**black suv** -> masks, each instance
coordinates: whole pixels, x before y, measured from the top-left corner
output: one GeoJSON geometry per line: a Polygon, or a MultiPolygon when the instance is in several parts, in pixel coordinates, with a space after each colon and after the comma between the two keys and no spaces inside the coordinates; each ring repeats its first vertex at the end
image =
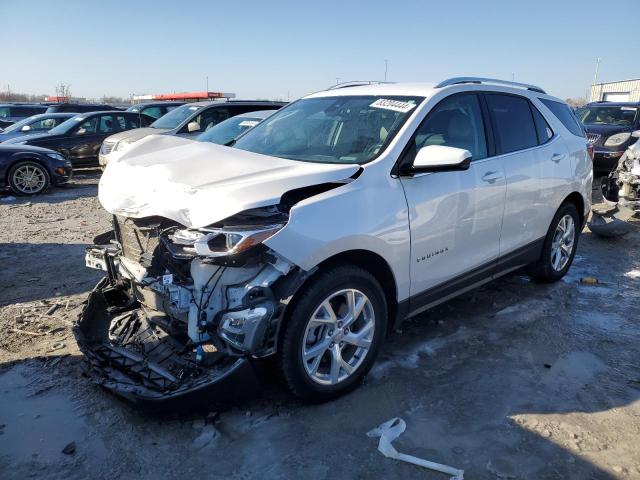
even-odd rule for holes
{"type": "Polygon", "coordinates": [[[38,146],[58,151],[71,161],[74,168],[79,167],[89,167],[98,165],[98,152],[103,141],[106,137],[115,133],[147,126],[151,124],[155,119],[146,115],[133,112],[115,111],[99,112],[78,114],[45,133],[41,134],[27,135],[5,141],[2,145],[17,144],[38,146]]]}
{"type": "Polygon", "coordinates": [[[20,120],[38,114],[44,113],[47,109],[47,105],[33,104],[6,103],[8,104],[0,104],[0,128],[5,128],[20,120]]]}
{"type": "Polygon", "coordinates": [[[607,173],[617,166],[618,161],[629,145],[638,141],[630,135],[634,131],[640,129],[640,103],[594,102],[576,110],[576,115],[583,125],[586,132],[588,141],[594,148],[594,171],[601,173],[607,173]]]}
{"type": "Polygon", "coordinates": [[[113,106],[106,104],[88,104],[66,103],[61,103],[57,104],[45,104],[46,113],[65,113],[69,112],[76,113],[81,113],[101,111],[108,111],[125,110],[122,108],[113,106]]]}

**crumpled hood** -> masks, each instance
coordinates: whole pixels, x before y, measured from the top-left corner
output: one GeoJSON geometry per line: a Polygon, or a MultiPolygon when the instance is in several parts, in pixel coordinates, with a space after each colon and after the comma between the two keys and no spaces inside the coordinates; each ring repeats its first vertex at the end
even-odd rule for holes
{"type": "Polygon", "coordinates": [[[171,219],[191,228],[204,227],[247,209],[277,204],[283,194],[290,190],[323,183],[340,181],[348,178],[360,169],[359,165],[324,164],[281,159],[205,142],[199,142],[174,136],[154,135],[137,142],[116,162],[110,162],[103,173],[99,187],[99,199],[105,209],[111,213],[136,218],[159,216],[171,219]]]}
{"type": "Polygon", "coordinates": [[[105,140],[116,143],[125,139],[128,143],[132,143],[142,139],[150,135],[161,134],[169,130],[165,129],[160,129],[154,128],[147,127],[143,128],[139,128],[120,132],[110,136],[105,140]]]}

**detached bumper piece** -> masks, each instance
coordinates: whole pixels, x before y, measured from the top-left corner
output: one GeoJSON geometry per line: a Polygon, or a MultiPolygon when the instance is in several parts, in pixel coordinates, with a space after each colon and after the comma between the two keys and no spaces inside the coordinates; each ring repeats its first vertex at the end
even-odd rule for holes
{"type": "Polygon", "coordinates": [[[214,349],[205,353],[205,360],[196,363],[193,346],[185,335],[167,333],[160,322],[148,317],[142,308],[129,308],[109,305],[109,298],[120,297],[112,292],[114,288],[105,277],[92,291],[73,329],[78,345],[88,360],[88,372],[93,381],[116,394],[137,403],[154,404],[204,395],[211,400],[228,382],[235,382],[237,377],[252,371],[246,359],[222,355],[214,349]]]}
{"type": "Polygon", "coordinates": [[[632,210],[620,205],[614,205],[607,209],[603,210],[593,210],[591,219],[588,223],[589,229],[595,234],[601,237],[609,238],[620,237],[625,235],[638,228],[637,226],[630,222],[636,213],[632,210]]]}

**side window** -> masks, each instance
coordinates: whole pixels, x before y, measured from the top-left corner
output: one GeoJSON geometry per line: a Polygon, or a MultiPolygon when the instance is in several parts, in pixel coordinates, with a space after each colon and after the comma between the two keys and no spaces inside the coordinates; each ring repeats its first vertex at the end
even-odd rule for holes
{"type": "Polygon", "coordinates": [[[217,107],[206,110],[196,117],[195,121],[199,123],[201,132],[205,131],[216,125],[230,116],[227,108],[221,108],[217,107]]]}
{"type": "Polygon", "coordinates": [[[478,160],[487,157],[487,150],[484,125],[479,101],[476,94],[462,94],[448,97],[435,106],[429,113],[417,130],[412,141],[408,155],[414,156],[420,148],[431,145],[442,145],[466,149],[472,154],[472,160],[478,160]]]}
{"type": "Polygon", "coordinates": [[[126,120],[126,128],[122,128],[126,130],[138,128],[140,127],[140,115],[136,114],[135,115],[131,115],[121,116],[123,117],[123,121],[126,120]]]}
{"type": "Polygon", "coordinates": [[[117,131],[113,116],[114,115],[100,115],[99,119],[100,119],[99,123],[98,132],[101,133],[112,133],[117,131]]]}
{"type": "Polygon", "coordinates": [[[497,150],[499,154],[504,154],[533,147],[538,145],[538,140],[536,130],[532,113],[529,106],[529,101],[524,98],[510,95],[492,94],[486,94],[488,107],[493,120],[494,128],[497,144],[497,150]]]}
{"type": "Polygon", "coordinates": [[[533,114],[535,126],[537,131],[538,139],[539,144],[543,144],[550,140],[553,136],[553,132],[551,128],[547,122],[539,111],[534,105],[530,104],[530,107],[533,114]]]}
{"type": "Polygon", "coordinates": [[[173,110],[179,106],[180,105],[170,105],[165,107],[165,113],[164,111],[163,116],[166,112],[167,113],[173,110]]]}
{"type": "Polygon", "coordinates": [[[116,115],[115,118],[115,129],[118,131],[123,131],[128,129],[127,126],[127,117],[126,119],[124,115],[116,115]]]}
{"type": "Polygon", "coordinates": [[[84,135],[96,133],[98,122],[98,116],[85,120],[76,130],[74,135],[84,135]]]}
{"type": "Polygon", "coordinates": [[[158,118],[163,115],[162,114],[162,108],[158,106],[153,106],[155,107],[150,107],[145,109],[141,112],[139,112],[153,117],[157,119],[158,118]]]}
{"type": "Polygon", "coordinates": [[[571,133],[577,136],[586,137],[583,129],[576,117],[569,107],[565,104],[547,99],[540,98],[540,100],[560,121],[571,133]]]}
{"type": "Polygon", "coordinates": [[[50,129],[54,127],[55,126],[53,117],[48,119],[45,119],[36,121],[30,124],[31,131],[45,131],[50,129]]]}

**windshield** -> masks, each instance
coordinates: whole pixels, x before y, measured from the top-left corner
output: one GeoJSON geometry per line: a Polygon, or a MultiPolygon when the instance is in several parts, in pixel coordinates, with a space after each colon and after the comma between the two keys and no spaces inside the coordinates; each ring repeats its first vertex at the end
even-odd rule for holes
{"type": "Polygon", "coordinates": [[[581,108],[576,111],[576,115],[583,124],[595,124],[608,125],[629,126],[634,124],[638,113],[638,107],[612,106],[594,106],[581,108]]]}
{"type": "Polygon", "coordinates": [[[27,125],[28,125],[35,120],[33,119],[35,118],[29,117],[18,122],[14,123],[6,128],[4,130],[5,133],[10,133],[16,131],[18,131],[22,126],[27,125]]]}
{"type": "Polygon", "coordinates": [[[234,145],[237,148],[262,154],[296,160],[325,163],[365,163],[375,158],[381,153],[416,107],[423,97],[377,96],[339,96],[331,97],[311,98],[300,100],[282,109],[240,137],[234,145]]]}
{"type": "Polygon", "coordinates": [[[149,127],[161,129],[171,129],[175,128],[201,108],[201,106],[189,105],[184,105],[174,109],[165,115],[153,122],[149,127]]]}
{"type": "Polygon", "coordinates": [[[75,116],[63,122],[47,132],[55,135],[64,134],[68,133],[71,129],[86,118],[82,116],[75,116]]]}
{"type": "Polygon", "coordinates": [[[245,131],[259,124],[262,120],[261,118],[257,118],[242,116],[244,117],[232,117],[212,127],[204,133],[198,136],[197,140],[223,145],[229,143],[245,131]]]}

